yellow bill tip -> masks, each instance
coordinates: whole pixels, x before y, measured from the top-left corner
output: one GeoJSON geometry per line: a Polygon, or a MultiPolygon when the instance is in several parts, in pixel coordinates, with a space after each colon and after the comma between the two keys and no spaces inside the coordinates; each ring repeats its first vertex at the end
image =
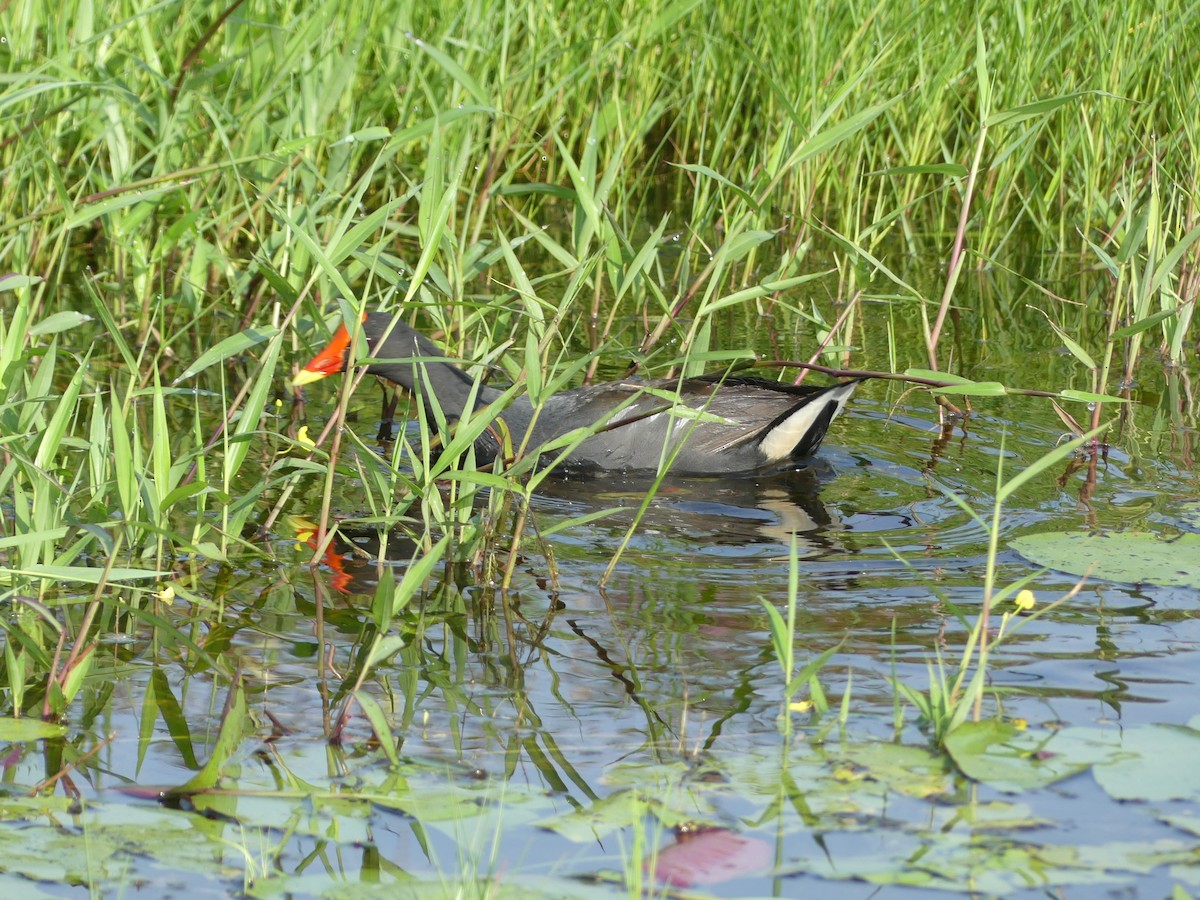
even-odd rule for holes
{"type": "Polygon", "coordinates": [[[300,370],[297,375],[293,378],[291,383],[293,387],[298,387],[312,383],[326,377],[329,373],[317,371],[305,368],[300,370]]]}

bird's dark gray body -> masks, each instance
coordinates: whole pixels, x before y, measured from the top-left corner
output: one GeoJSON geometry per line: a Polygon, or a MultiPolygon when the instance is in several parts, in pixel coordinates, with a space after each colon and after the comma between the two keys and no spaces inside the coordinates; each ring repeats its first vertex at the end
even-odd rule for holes
{"type": "MultiPolygon", "coordinates": [[[[506,433],[514,450],[524,446],[531,453],[580,428],[594,431],[571,450],[564,464],[574,469],[655,470],[669,461],[671,471],[678,474],[727,474],[781,467],[815,454],[832,420],[842,411],[858,383],[852,380],[828,387],[794,386],[757,378],[707,376],[698,378],[612,382],[557,392],[535,409],[526,394],[513,399],[476,441],[476,464],[488,464],[504,452],[506,433]]],[[[363,331],[375,362],[368,363],[368,371],[395,383],[421,399],[432,413],[431,395],[448,421],[460,419],[470,402],[481,411],[505,392],[478,384],[429,340],[387,313],[370,313],[364,318],[363,331]]]]}

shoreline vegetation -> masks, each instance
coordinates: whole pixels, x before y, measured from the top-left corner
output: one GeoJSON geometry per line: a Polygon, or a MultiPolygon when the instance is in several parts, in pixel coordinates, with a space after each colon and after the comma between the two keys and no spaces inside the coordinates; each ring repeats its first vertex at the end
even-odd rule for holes
{"type": "MultiPolygon", "coordinates": [[[[625,373],[681,376],[754,367],[764,377],[865,373],[931,393],[932,464],[976,404],[1006,397],[1052,406],[1065,440],[1019,470],[997,466],[986,503],[913,468],[932,498],[958,503],[984,540],[976,619],[930,588],[958,644],[938,643],[925,686],[893,676],[895,745],[913,709],[940,778],[988,771],[1001,744],[1025,740],[1005,718],[987,655],[1026,624],[1078,595],[1082,582],[1033,611],[1034,574],[1013,579],[997,565],[1018,492],[1056,467],[1082,473],[1081,508],[1095,489],[1109,434],[1129,435],[1135,401],[1158,404],[1127,453],[1136,467],[1147,432],[1186,469],[1194,465],[1200,252],[1200,3],[1030,4],[715,2],[402,2],[89,2],[0,4],[0,599],[9,604],[0,687],[5,719],[66,723],[85,695],[102,708],[117,677],[137,675],[120,641],[152,633],[156,671],[210,678],[226,699],[202,765],[167,797],[194,799],[215,788],[257,727],[247,709],[260,688],[208,628],[226,612],[214,581],[272,566],[286,517],[311,517],[288,546],[312,553],[314,653],[326,745],[336,754],[349,733],[398,771],[403,728],[373,691],[399,653],[419,671],[422,590],[439,574],[477,586],[477,617],[507,678],[540,653],[553,617],[533,629],[509,594],[537,557],[541,589],[559,591],[553,536],[613,512],[580,506],[545,529],[530,504],[549,473],[516,452],[511,467],[472,467],[473,420],[450,432],[436,407],[380,450],[345,423],[356,378],[343,377],[317,414],[290,385],[299,365],[366,309],[397,310],[444,349],[540,404],[555,391],[625,373]],[[377,587],[347,651],[322,642],[334,599],[318,564],[350,526],[378,532],[377,587]],[[997,333],[1029,336],[1002,367],[979,361],[997,333]],[[410,562],[399,579],[384,565],[390,540],[410,562]],[[352,517],[335,516],[340,484],[355,490],[352,517]]],[[[781,760],[800,729],[818,745],[847,729],[853,692],[847,676],[840,708],[820,684],[838,647],[798,654],[799,549],[793,541],[788,599],[768,596],[763,614],[783,686],[781,760]]],[[[59,746],[42,782],[73,798],[108,737],[59,746]]],[[[179,745],[188,723],[166,677],[153,682],[138,753],[158,738],[153,702],[179,745]]],[[[659,473],[596,576],[603,594],[665,477],[659,473]]],[[[584,782],[552,749],[533,747],[545,781],[584,782]]],[[[643,834],[637,833],[624,883],[641,897],[643,834]]],[[[474,690],[452,684],[448,705],[473,710],[474,690]]],[[[281,577],[275,602],[300,593],[281,577]]]]}
{"type": "MultiPolygon", "coordinates": [[[[1030,14],[1021,6],[981,6],[971,18],[949,5],[839,7],[810,16],[787,2],[736,5],[677,0],[653,4],[471,3],[449,12],[431,3],[383,3],[360,9],[294,4],[115,4],[104,18],[83,2],[55,15],[33,3],[12,4],[2,18],[4,72],[0,242],[5,320],[0,378],[19,426],[51,419],[61,426],[28,459],[52,460],[59,443],[135,433],[128,446],[92,447],[90,496],[135,524],[148,504],[158,531],[126,532],[127,552],[165,551],[170,507],[184,501],[199,515],[218,491],[220,552],[258,512],[254,501],[234,501],[238,477],[272,400],[287,400],[286,377],[325,340],[331,316],[398,306],[447,349],[537,397],[585,381],[615,358],[640,374],[689,376],[724,367],[814,366],[832,372],[889,372],[934,393],[943,429],[968,414],[973,397],[1044,396],[1076,437],[1122,414],[1140,373],[1169,381],[1195,363],[1194,306],[1200,287],[1200,137],[1194,112],[1200,65],[1185,47],[1200,9],[1075,3],[1030,14]],[[964,350],[1000,328],[1036,329],[1072,359],[1070,374],[1058,384],[972,377],[964,350]],[[963,273],[1012,273],[1027,290],[980,309],[955,301],[963,273]],[[213,431],[192,418],[190,444],[164,448],[155,431],[201,410],[194,389],[218,393],[224,424],[213,431]],[[767,321],[776,355],[768,362],[713,338],[733,320],[754,334],[767,321]],[[87,352],[56,337],[87,319],[95,342],[87,352]],[[1055,293],[1066,272],[1085,273],[1079,295],[1055,293]],[[911,260],[940,261],[914,278],[911,260]],[[221,474],[200,473],[218,450],[221,474]],[[79,409],[48,402],[56,390],[79,409]],[[879,347],[869,360],[852,348],[879,347]]],[[[282,513],[294,479],[324,472],[323,537],[336,465],[288,459],[299,432],[294,416],[250,494],[277,497],[260,532],[282,513]]],[[[412,486],[425,493],[453,460],[421,460],[412,486]]],[[[336,462],[349,385],[327,430],[336,462]]],[[[185,545],[214,543],[199,523],[185,545]]],[[[1189,414],[1186,398],[1167,413],[1177,425],[1189,414]]]]}

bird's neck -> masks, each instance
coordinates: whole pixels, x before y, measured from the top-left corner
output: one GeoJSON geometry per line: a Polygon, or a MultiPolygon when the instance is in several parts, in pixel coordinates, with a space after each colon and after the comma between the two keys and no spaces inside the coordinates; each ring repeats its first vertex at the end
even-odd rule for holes
{"type": "MultiPolygon", "coordinates": [[[[387,350],[389,361],[370,364],[369,371],[400,385],[412,395],[420,397],[427,412],[433,415],[435,403],[447,420],[453,421],[461,416],[472,396],[474,408],[485,406],[501,393],[497,390],[484,386],[475,387],[475,380],[451,361],[441,349],[422,335],[411,331],[400,344],[401,349],[397,352],[387,350]]],[[[378,351],[379,358],[384,359],[383,353],[378,351]]]]}

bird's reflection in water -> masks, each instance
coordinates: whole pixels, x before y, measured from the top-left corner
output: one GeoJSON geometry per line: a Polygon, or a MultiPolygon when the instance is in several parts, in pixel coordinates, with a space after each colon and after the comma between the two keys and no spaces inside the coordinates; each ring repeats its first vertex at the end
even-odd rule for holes
{"type": "MultiPolygon", "coordinates": [[[[821,486],[833,477],[830,467],[820,463],[758,477],[665,479],[651,498],[638,524],[639,533],[678,537],[680,541],[729,548],[767,543],[790,545],[795,535],[802,557],[824,551],[841,527],[837,515],[821,500],[821,486]]],[[[592,524],[593,536],[618,541],[638,513],[654,483],[649,478],[607,473],[601,479],[546,480],[532,506],[544,516],[568,517],[607,507],[613,508],[612,514],[592,524]]]]}
{"type": "MultiPolygon", "coordinates": [[[[377,585],[381,561],[385,566],[407,563],[416,556],[419,544],[402,529],[385,530],[377,528],[355,527],[339,524],[320,561],[330,575],[329,586],[340,594],[373,594],[377,585]]],[[[296,540],[316,552],[319,548],[317,522],[293,515],[288,521],[295,530],[296,540]]]]}
{"type": "MultiPolygon", "coordinates": [[[[664,479],[656,491],[651,477],[608,473],[598,477],[575,477],[544,480],[530,505],[533,522],[540,529],[606,510],[606,515],[558,530],[559,539],[585,544],[601,552],[611,552],[619,546],[632,523],[637,520],[636,536],[679,544],[694,553],[738,555],[739,548],[748,552],[788,552],[794,540],[800,558],[815,558],[842,550],[839,537],[843,529],[837,515],[821,500],[820,489],[833,476],[829,467],[820,463],[760,477],[664,479]],[[639,519],[638,513],[650,492],[654,492],[639,519]]],[[[417,555],[417,542],[401,530],[383,531],[341,524],[321,560],[332,574],[331,587],[342,593],[372,593],[377,582],[382,552],[384,565],[405,565],[417,555]]],[[[317,549],[316,525],[298,518],[292,520],[299,540],[317,549]]]]}

